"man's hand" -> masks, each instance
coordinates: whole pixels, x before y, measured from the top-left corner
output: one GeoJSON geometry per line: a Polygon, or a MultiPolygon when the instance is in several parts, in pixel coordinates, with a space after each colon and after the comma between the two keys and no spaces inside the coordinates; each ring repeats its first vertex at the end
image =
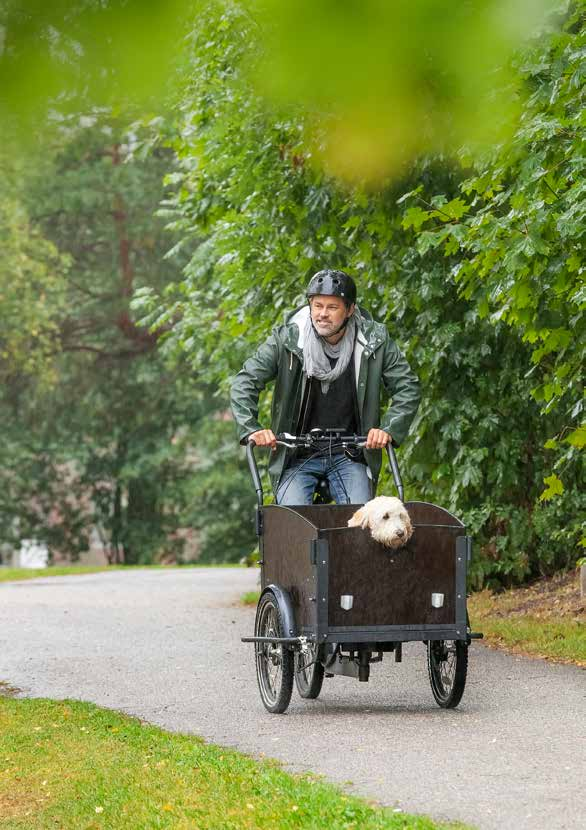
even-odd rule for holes
{"type": "Polygon", "coordinates": [[[383,430],[374,428],[369,431],[367,438],[366,445],[366,449],[383,449],[391,440],[391,436],[383,430]]]}
{"type": "Polygon", "coordinates": [[[248,440],[253,440],[257,446],[262,447],[267,446],[271,446],[272,450],[276,451],[276,438],[272,430],[268,429],[256,431],[248,436],[248,440]]]}

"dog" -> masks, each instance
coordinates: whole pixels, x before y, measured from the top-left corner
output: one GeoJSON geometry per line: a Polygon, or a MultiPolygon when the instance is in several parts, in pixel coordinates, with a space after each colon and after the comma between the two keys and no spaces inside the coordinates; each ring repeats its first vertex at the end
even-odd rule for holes
{"type": "Polygon", "coordinates": [[[369,501],[352,515],[348,522],[348,526],[353,527],[359,526],[363,529],[369,529],[373,539],[390,548],[397,549],[405,545],[413,535],[413,528],[408,514],[401,500],[395,497],[380,496],[369,501]]]}

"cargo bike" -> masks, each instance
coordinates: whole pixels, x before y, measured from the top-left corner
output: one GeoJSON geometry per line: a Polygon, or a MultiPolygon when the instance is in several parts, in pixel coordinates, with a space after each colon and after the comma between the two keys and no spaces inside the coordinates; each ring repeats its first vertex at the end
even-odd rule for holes
{"type": "MultiPolygon", "coordinates": [[[[393,550],[382,545],[359,527],[347,527],[348,520],[361,505],[325,503],[299,506],[263,505],[263,490],[252,442],[247,443],[247,457],[257,496],[256,519],[261,571],[261,595],[257,606],[254,635],[241,638],[243,642],[254,643],[257,679],[262,702],[270,713],[283,713],[289,705],[294,683],[302,699],[317,699],[325,678],[341,675],[368,682],[372,665],[388,654],[401,663],[403,642],[421,641],[426,645],[428,672],[433,695],[439,707],[452,708],[459,704],[465,688],[469,644],[483,634],[471,632],[466,607],[466,576],[473,543],[462,522],[442,507],[427,502],[404,502],[403,486],[394,450],[389,444],[387,451],[396,489],[411,518],[414,533],[404,547],[393,550]]],[[[305,436],[277,435],[277,443],[289,447],[310,449],[312,457],[339,452],[351,452],[365,445],[365,436],[345,435],[335,430],[315,430],[305,436]]]]}

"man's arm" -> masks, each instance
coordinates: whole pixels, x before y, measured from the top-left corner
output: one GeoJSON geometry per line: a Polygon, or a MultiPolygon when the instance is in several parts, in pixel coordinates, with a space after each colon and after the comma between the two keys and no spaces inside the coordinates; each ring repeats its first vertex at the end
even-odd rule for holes
{"type": "Polygon", "coordinates": [[[391,402],[383,416],[380,427],[386,432],[391,435],[394,446],[399,446],[407,436],[411,424],[419,406],[421,396],[419,380],[409,365],[405,357],[397,346],[389,337],[384,346],[382,381],[391,398],[391,402]]]}
{"type": "Polygon", "coordinates": [[[240,443],[244,444],[250,435],[263,429],[258,420],[259,398],[260,394],[268,383],[276,377],[278,369],[279,355],[279,344],[273,332],[258,349],[254,355],[245,362],[242,369],[233,380],[231,390],[231,407],[237,426],[240,443]]]}

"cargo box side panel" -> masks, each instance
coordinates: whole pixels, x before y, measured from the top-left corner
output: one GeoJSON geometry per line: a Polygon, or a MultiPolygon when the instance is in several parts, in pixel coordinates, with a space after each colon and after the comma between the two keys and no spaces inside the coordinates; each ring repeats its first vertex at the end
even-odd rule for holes
{"type": "Polygon", "coordinates": [[[263,508],[263,547],[262,551],[263,567],[263,588],[269,584],[276,584],[290,592],[298,631],[303,633],[314,629],[316,624],[316,577],[315,566],[311,560],[312,541],[317,538],[317,529],[294,509],[273,505],[263,508]]]}
{"type": "Polygon", "coordinates": [[[404,548],[393,551],[374,541],[369,532],[358,528],[322,531],[321,535],[329,540],[329,569],[328,626],[333,627],[346,626],[350,627],[430,624],[455,625],[456,539],[463,531],[457,527],[416,526],[412,538],[404,548]],[[348,611],[342,607],[341,600],[343,595],[352,597],[352,606],[348,611]],[[435,607],[432,603],[432,594],[441,595],[441,607],[435,607]]]}
{"type": "Polygon", "coordinates": [[[454,527],[464,529],[463,523],[456,517],[444,508],[429,502],[408,501],[404,504],[414,525],[434,525],[454,527]]]}
{"type": "Polygon", "coordinates": [[[295,506],[294,510],[309,521],[317,528],[321,529],[336,528],[343,528],[347,526],[347,522],[352,516],[362,505],[358,504],[352,505],[344,505],[329,504],[327,505],[309,505],[295,506]]]}

